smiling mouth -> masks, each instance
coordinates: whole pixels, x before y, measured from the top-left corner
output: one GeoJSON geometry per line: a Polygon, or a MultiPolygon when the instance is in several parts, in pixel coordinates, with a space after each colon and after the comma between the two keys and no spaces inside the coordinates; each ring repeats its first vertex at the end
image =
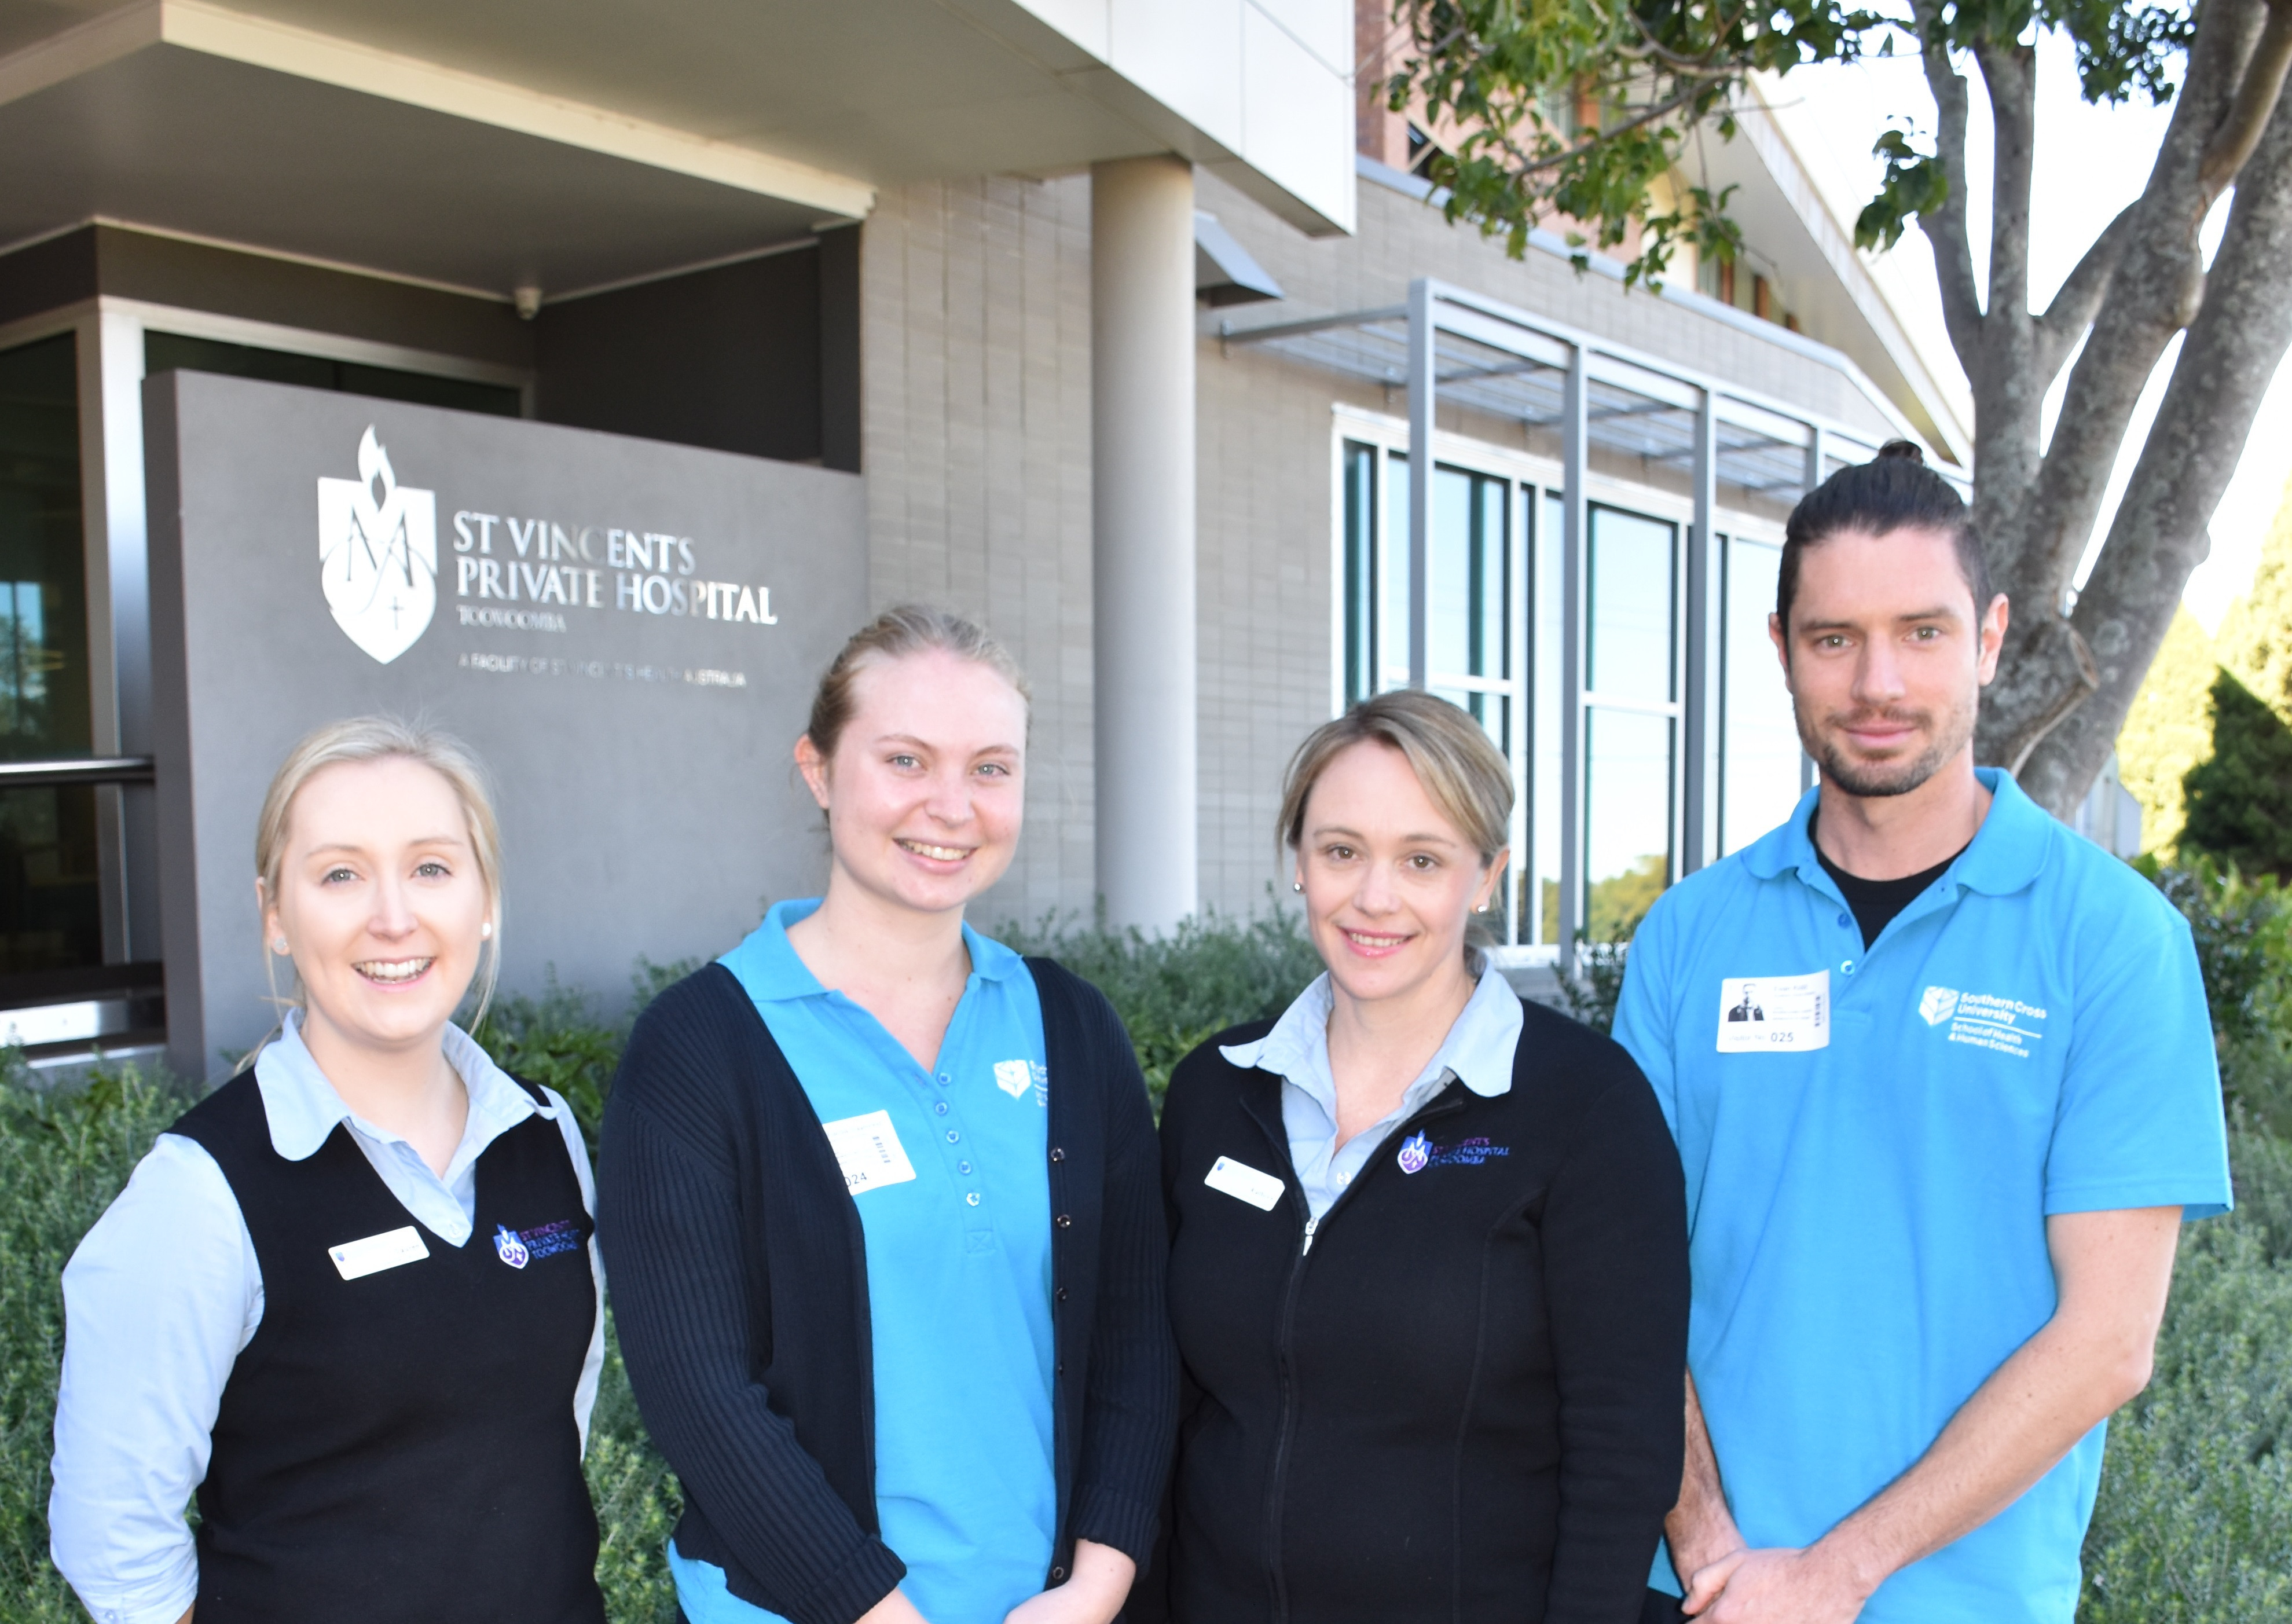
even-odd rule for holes
{"type": "Polygon", "coordinates": [[[374,960],[355,962],[353,968],[365,979],[384,985],[402,984],[416,980],[434,964],[434,956],[399,960],[374,960]]]}
{"type": "Polygon", "coordinates": [[[961,861],[972,854],[969,849],[940,845],[917,840],[900,838],[894,842],[904,850],[932,860],[948,862],[961,861]]]}
{"type": "Polygon", "coordinates": [[[1382,952],[1392,950],[1405,945],[1411,938],[1407,935],[1387,935],[1344,929],[1342,933],[1357,948],[1368,952],[1382,952]]]}

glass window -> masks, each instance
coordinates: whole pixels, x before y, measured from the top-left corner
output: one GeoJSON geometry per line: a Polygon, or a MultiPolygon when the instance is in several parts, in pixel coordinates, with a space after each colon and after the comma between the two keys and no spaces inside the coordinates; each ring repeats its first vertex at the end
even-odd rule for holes
{"type": "Polygon", "coordinates": [[[1348,704],[1374,692],[1374,654],[1376,634],[1376,499],[1377,448],[1349,440],[1344,446],[1344,542],[1343,557],[1345,635],[1344,692],[1348,704]]]}
{"type": "Polygon", "coordinates": [[[1669,880],[1673,870],[1677,743],[1678,526],[1642,515],[1595,505],[1588,510],[1585,742],[1584,930],[1595,942],[1625,940],[1669,880]]]}
{"type": "Polygon", "coordinates": [[[1635,514],[1594,506],[1589,512],[1587,688],[1602,699],[1667,703],[1675,699],[1675,526],[1635,514]]]}
{"type": "Polygon", "coordinates": [[[1434,674],[1502,679],[1510,675],[1505,611],[1509,602],[1508,481],[1443,465],[1437,469],[1428,563],[1430,668],[1434,674]]]}
{"type": "Polygon", "coordinates": [[[1733,537],[1725,541],[1720,854],[1740,849],[1788,819],[1801,791],[1801,750],[1791,703],[1768,631],[1768,618],[1775,602],[1780,549],[1764,543],[1733,537]]]}
{"type": "Polygon", "coordinates": [[[176,370],[208,372],[420,404],[512,417],[521,416],[521,391],[513,387],[332,360],[149,330],[145,335],[145,363],[148,375],[176,370]]]}
{"type": "MultiPolygon", "coordinates": [[[[86,756],[93,747],[85,599],[76,338],[66,334],[0,353],[0,759],[20,761],[86,756]]],[[[0,974],[97,966],[102,957],[94,789],[89,786],[0,788],[0,974]]]]}
{"type": "Polygon", "coordinates": [[[1668,715],[1591,707],[1586,717],[1586,933],[1594,942],[1625,940],[1667,885],[1670,872],[1675,720],[1668,715]]]}

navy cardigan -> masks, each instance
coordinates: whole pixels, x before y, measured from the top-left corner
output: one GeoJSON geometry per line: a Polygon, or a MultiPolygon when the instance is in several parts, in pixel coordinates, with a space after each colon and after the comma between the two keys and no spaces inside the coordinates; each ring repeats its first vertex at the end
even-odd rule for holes
{"type": "MultiPolygon", "coordinates": [[[[598,1219],[623,1355],[644,1422],[682,1484],[687,1507],[674,1536],[681,1553],[722,1567],[733,1595],[802,1624],[850,1624],[892,1591],[907,1570],[877,1536],[871,1339],[863,1230],[816,1113],[752,1001],[730,971],[712,964],[662,994],[637,1022],[612,1090],[601,1139],[598,1219]]],[[[1166,1248],[1154,1125],[1133,1047],[1115,1011],[1097,990],[1046,959],[1028,959],[1042,1005],[1048,1073],[1057,1531],[1046,1585],[1065,1580],[1077,1537],[1148,1560],[1172,1448],[1178,1377],[1163,1300],[1166,1248]]]]}

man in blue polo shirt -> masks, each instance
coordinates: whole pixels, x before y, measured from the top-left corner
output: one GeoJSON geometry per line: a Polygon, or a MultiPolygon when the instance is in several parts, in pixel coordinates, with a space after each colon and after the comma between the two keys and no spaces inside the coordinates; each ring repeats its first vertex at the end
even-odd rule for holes
{"type": "MultiPolygon", "coordinates": [[[[1975,768],[1972,744],[1979,690],[1993,677],[2007,619],[1962,503],[1903,442],[1810,493],[1790,519],[1772,626],[1803,738],[1822,776],[1784,828],[1675,886],[1651,909],[1633,942],[1615,1030],[1654,1085],[1679,1144],[1688,1181],[1693,1274],[1686,1479],[1651,1582],[1714,1624],[2071,1624],[2108,1417],[2146,1383],[2182,1218],[2224,1211],[2230,1198],[2220,1094],[2207,1007],[2187,925],[2151,885],[2045,813],[2002,771],[1975,768]]],[[[1679,1617],[1680,1602],[1651,1595],[1649,1618],[1679,1617]]]]}

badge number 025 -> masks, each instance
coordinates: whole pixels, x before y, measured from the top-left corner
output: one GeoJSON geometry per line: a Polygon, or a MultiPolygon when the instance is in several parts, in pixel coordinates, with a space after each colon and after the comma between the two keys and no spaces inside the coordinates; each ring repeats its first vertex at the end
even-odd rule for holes
{"type": "Polygon", "coordinates": [[[1827,1048],[1830,1035],[1830,1006],[1827,970],[1801,975],[1723,978],[1721,984],[1716,1048],[1720,1054],[1790,1053],[1827,1048]]]}

